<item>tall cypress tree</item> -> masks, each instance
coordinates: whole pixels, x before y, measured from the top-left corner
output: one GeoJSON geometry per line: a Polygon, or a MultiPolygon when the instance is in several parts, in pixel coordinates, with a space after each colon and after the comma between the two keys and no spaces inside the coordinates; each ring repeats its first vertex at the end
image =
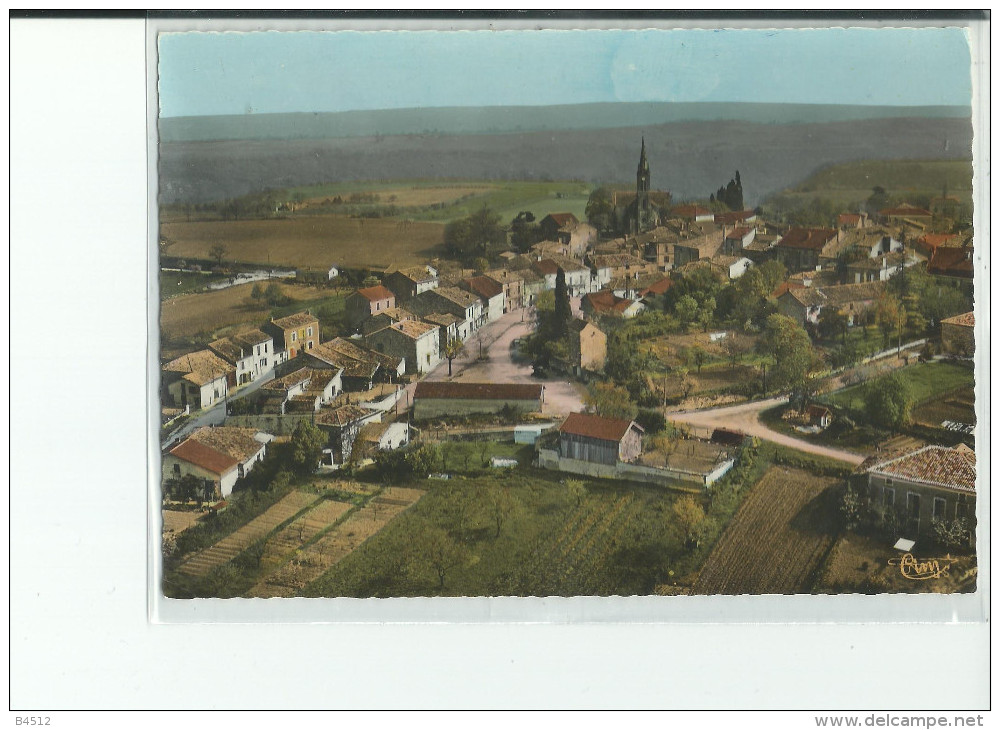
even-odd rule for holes
{"type": "Polygon", "coordinates": [[[569,325],[572,318],[572,312],[566,283],[564,270],[560,267],[557,271],[555,288],[554,321],[554,334],[556,338],[560,338],[566,335],[569,330],[569,325]]]}

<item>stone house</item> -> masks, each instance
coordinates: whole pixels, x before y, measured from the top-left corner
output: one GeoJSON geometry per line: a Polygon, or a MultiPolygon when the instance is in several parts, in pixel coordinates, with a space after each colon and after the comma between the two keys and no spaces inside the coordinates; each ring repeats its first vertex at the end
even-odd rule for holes
{"type": "Polygon", "coordinates": [[[363,391],[371,389],[375,382],[394,382],[405,373],[405,363],[403,358],[377,352],[357,342],[342,338],[337,338],[319,345],[305,355],[305,361],[313,368],[340,370],[342,374],[343,389],[351,391],[363,391]]]}
{"type": "Polygon", "coordinates": [[[367,335],[373,332],[401,321],[416,319],[416,315],[399,306],[383,310],[363,321],[360,326],[360,331],[362,335],[367,335]]]}
{"type": "Polygon", "coordinates": [[[884,289],[881,282],[863,283],[818,287],[814,286],[788,289],[774,300],[780,312],[803,324],[817,324],[822,310],[826,307],[833,307],[847,317],[849,326],[857,324],[862,313],[871,308],[884,289]]]}
{"type": "Polygon", "coordinates": [[[383,285],[394,293],[397,303],[402,303],[424,292],[438,287],[439,279],[435,270],[425,265],[408,267],[391,271],[383,276],[383,285]]]}
{"type": "Polygon", "coordinates": [[[190,406],[192,410],[210,407],[227,396],[230,382],[235,382],[234,366],[210,350],[201,350],[181,356],[163,366],[163,383],[168,395],[173,401],[176,407],[183,408],[190,406]]]}
{"type": "Polygon", "coordinates": [[[579,225],[579,221],[574,214],[567,212],[563,213],[553,213],[545,216],[539,223],[539,228],[544,238],[548,240],[557,241],[561,243],[569,243],[574,229],[579,225]]]}
{"type": "Polygon", "coordinates": [[[262,460],[266,452],[266,442],[272,438],[253,429],[232,427],[204,427],[198,429],[180,443],[169,448],[163,456],[163,486],[166,493],[168,481],[192,475],[202,480],[205,498],[223,498],[229,496],[236,482],[248,474],[256,463],[262,460]]]}
{"type": "Polygon", "coordinates": [[[972,357],[975,351],[974,312],[968,312],[941,320],[941,341],[943,352],[964,357],[972,357]]]}
{"type": "Polygon", "coordinates": [[[593,323],[580,319],[575,319],[570,323],[569,334],[569,362],[574,372],[578,375],[582,375],[584,371],[599,371],[603,369],[607,354],[607,335],[593,323]]]}
{"type": "Polygon", "coordinates": [[[670,212],[671,217],[689,221],[702,222],[714,222],[714,215],[710,209],[706,207],[694,204],[681,204],[672,208],[670,212]]]}
{"type": "Polygon", "coordinates": [[[727,279],[732,280],[738,278],[744,274],[753,266],[753,261],[745,256],[716,255],[710,259],[711,267],[723,274],[727,279]]]}
{"type": "Polygon", "coordinates": [[[957,519],[965,520],[971,529],[975,523],[976,495],[976,459],[974,451],[963,445],[955,448],[931,445],[900,455],[870,457],[858,467],[851,479],[852,483],[868,500],[869,505],[877,509],[893,510],[900,514],[902,524],[900,537],[915,539],[933,534],[933,522],[937,520],[950,522],[957,519]]]}
{"type": "Polygon", "coordinates": [[[457,328],[459,338],[464,341],[478,330],[484,322],[482,303],[478,296],[454,286],[446,286],[427,291],[417,296],[408,303],[408,308],[423,317],[433,314],[449,313],[460,319],[457,328]]]}
{"type": "MultiPolygon", "coordinates": [[[[710,259],[718,253],[723,243],[723,235],[721,230],[715,229],[704,231],[697,225],[683,232],[673,241],[673,258],[671,264],[672,268],[678,268],[686,264],[703,259],[710,259]]],[[[661,256],[657,248],[657,262],[661,256]]]]}
{"type": "Polygon", "coordinates": [[[380,421],[382,415],[380,411],[367,409],[356,405],[346,404],[335,408],[324,408],[317,413],[314,421],[316,426],[327,435],[327,446],[331,449],[336,463],[344,463],[350,460],[356,439],[363,426],[380,421]]]}
{"type": "Polygon", "coordinates": [[[541,411],[544,401],[544,387],[540,384],[443,382],[421,381],[414,390],[413,417],[418,420],[440,417],[467,415],[477,413],[489,414],[498,412],[505,407],[525,413],[541,411]]]}
{"type": "Polygon", "coordinates": [[[878,215],[884,223],[892,224],[907,223],[917,223],[923,225],[929,225],[932,221],[933,217],[932,213],[928,210],[904,203],[899,206],[880,210],[878,215]]]}
{"type": "Polygon", "coordinates": [[[717,225],[730,227],[743,225],[757,221],[757,214],[752,210],[744,210],[742,211],[733,211],[714,214],[714,221],[717,225]]]}
{"type": "Polygon", "coordinates": [[[275,364],[273,337],[264,333],[257,328],[234,336],[222,338],[209,344],[209,349],[232,365],[235,373],[235,385],[242,385],[254,381],[273,370],[275,364]]]}
{"type": "Polygon", "coordinates": [[[722,247],[722,253],[728,256],[741,256],[744,248],[752,243],[756,236],[757,230],[755,226],[744,226],[735,227],[725,235],[722,247]]]}
{"type": "Polygon", "coordinates": [[[821,265],[821,258],[827,258],[832,247],[844,233],[836,229],[810,228],[795,227],[788,230],[771,250],[777,260],[784,264],[790,273],[817,268],[821,265]]]}
{"type": "Polygon", "coordinates": [[[559,457],[608,465],[613,465],[620,462],[627,463],[636,461],[641,456],[643,428],[633,421],[603,417],[594,414],[580,413],[571,413],[559,428],[559,457]]]}
{"type": "Polygon", "coordinates": [[[289,359],[294,358],[301,352],[309,350],[320,342],[320,326],[317,318],[307,310],[278,319],[272,319],[263,326],[263,331],[272,336],[275,348],[286,351],[289,359]]]}
{"type": "Polygon", "coordinates": [[[404,321],[370,334],[365,338],[367,345],[377,352],[404,359],[406,373],[426,373],[435,367],[441,359],[440,331],[437,325],[419,321],[404,321]]]}
{"type": "Polygon", "coordinates": [[[524,279],[520,273],[501,269],[497,269],[485,272],[484,276],[503,286],[504,304],[504,313],[524,307],[524,279]]]}
{"type": "Polygon", "coordinates": [[[593,318],[602,317],[610,317],[628,319],[636,316],[647,308],[641,300],[631,300],[618,297],[610,291],[603,290],[601,291],[583,296],[580,307],[582,312],[589,317],[593,318]]]}
{"type": "Polygon", "coordinates": [[[558,270],[562,268],[565,278],[568,294],[572,297],[580,296],[585,293],[592,291],[591,276],[591,270],[579,262],[565,257],[553,257],[536,261],[533,266],[534,270],[545,279],[545,290],[555,289],[558,270]]]}
{"type": "Polygon", "coordinates": [[[501,317],[505,310],[505,299],[503,285],[486,276],[478,276],[462,280],[462,287],[480,298],[486,322],[495,321],[501,317]]]}
{"type": "Polygon", "coordinates": [[[351,326],[356,327],[360,326],[363,321],[381,312],[396,307],[396,298],[394,293],[383,285],[376,286],[361,288],[347,297],[345,303],[346,317],[351,326]]]}

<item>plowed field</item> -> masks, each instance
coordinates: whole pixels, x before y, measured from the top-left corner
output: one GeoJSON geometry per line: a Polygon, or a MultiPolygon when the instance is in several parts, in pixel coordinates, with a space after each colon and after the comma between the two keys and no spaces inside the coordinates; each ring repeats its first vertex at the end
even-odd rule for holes
{"type": "Polygon", "coordinates": [[[696,594],[790,594],[810,592],[816,570],[837,537],[838,498],[835,478],[819,477],[803,470],[772,466],[752,489],[705,563],[692,590],[696,594]]]}

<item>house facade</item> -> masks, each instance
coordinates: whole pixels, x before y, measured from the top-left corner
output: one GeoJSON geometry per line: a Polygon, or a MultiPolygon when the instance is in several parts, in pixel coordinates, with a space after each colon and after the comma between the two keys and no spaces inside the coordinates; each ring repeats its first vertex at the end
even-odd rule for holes
{"type": "Polygon", "coordinates": [[[360,407],[356,405],[346,404],[335,408],[323,408],[317,414],[314,421],[316,426],[327,435],[327,446],[332,451],[335,463],[345,463],[350,460],[358,434],[365,425],[372,423],[378,423],[381,419],[381,412],[360,407]]]}
{"type": "Polygon", "coordinates": [[[366,338],[366,344],[377,352],[404,359],[406,373],[426,373],[437,365],[441,357],[440,332],[438,325],[419,321],[404,321],[373,333],[366,338]]]}
{"type": "Polygon", "coordinates": [[[354,327],[360,326],[363,321],[383,311],[394,308],[396,304],[396,295],[384,285],[375,286],[361,288],[347,297],[345,304],[346,315],[349,323],[354,327]]]}
{"type": "Polygon", "coordinates": [[[953,448],[931,445],[900,455],[888,457],[871,456],[858,469],[852,477],[852,484],[868,499],[869,505],[877,511],[894,511],[899,517],[901,537],[916,539],[933,535],[933,522],[963,520],[969,528],[974,539],[976,496],[976,460],[974,451],[963,445],[953,448]]]}
{"type": "Polygon", "coordinates": [[[201,480],[206,498],[223,498],[230,495],[236,482],[250,472],[255,464],[264,458],[266,451],[266,443],[271,437],[253,429],[230,427],[202,427],[181,442],[171,447],[163,456],[163,486],[166,494],[169,481],[191,475],[201,480]]]}
{"type": "Polygon", "coordinates": [[[439,284],[439,279],[435,270],[426,266],[414,266],[395,270],[386,274],[383,278],[383,283],[385,287],[392,291],[395,296],[396,302],[402,303],[426,291],[436,288],[439,284]]]}
{"type": "Polygon", "coordinates": [[[968,312],[941,320],[941,336],[942,348],[944,352],[962,357],[972,357],[975,351],[974,312],[968,312]]]}
{"type": "Polygon", "coordinates": [[[820,266],[820,260],[826,253],[829,246],[837,241],[839,233],[837,229],[811,228],[796,227],[789,230],[771,249],[776,259],[786,266],[789,272],[795,272],[814,269],[820,266]]]}
{"type": "Polygon", "coordinates": [[[524,283],[523,276],[516,272],[499,269],[497,270],[487,271],[484,275],[503,287],[504,301],[504,313],[524,307],[524,283]]]}
{"type": "Polygon", "coordinates": [[[262,329],[273,338],[274,346],[279,349],[287,351],[289,359],[294,358],[301,352],[310,350],[320,342],[320,326],[317,318],[307,310],[278,319],[273,319],[265,324],[262,329]]]}
{"type": "Polygon", "coordinates": [[[230,381],[235,382],[234,366],[210,350],[201,350],[179,357],[163,366],[163,381],[168,395],[176,407],[183,408],[189,407],[193,410],[211,407],[228,396],[230,381]]]}
{"type": "Polygon", "coordinates": [[[477,276],[463,280],[462,285],[466,290],[479,297],[481,301],[486,322],[495,321],[501,317],[505,310],[505,299],[503,285],[486,276],[477,276]]]}
{"type": "Polygon", "coordinates": [[[582,375],[583,371],[599,371],[603,369],[607,354],[607,335],[593,323],[575,318],[570,324],[569,349],[569,357],[571,366],[577,375],[582,375]]]}
{"type": "Polygon", "coordinates": [[[242,385],[256,380],[272,371],[275,365],[273,337],[257,329],[221,339],[209,344],[209,349],[232,365],[235,372],[235,385],[242,385]]]}

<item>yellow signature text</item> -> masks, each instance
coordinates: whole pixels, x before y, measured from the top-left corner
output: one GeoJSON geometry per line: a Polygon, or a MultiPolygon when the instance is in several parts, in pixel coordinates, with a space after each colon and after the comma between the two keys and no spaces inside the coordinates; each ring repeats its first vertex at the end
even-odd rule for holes
{"type": "Polygon", "coordinates": [[[901,557],[888,559],[888,565],[899,566],[901,577],[911,580],[928,580],[942,577],[948,573],[951,565],[957,562],[957,558],[951,558],[949,554],[944,557],[920,559],[919,560],[909,553],[905,553],[901,557]]]}

